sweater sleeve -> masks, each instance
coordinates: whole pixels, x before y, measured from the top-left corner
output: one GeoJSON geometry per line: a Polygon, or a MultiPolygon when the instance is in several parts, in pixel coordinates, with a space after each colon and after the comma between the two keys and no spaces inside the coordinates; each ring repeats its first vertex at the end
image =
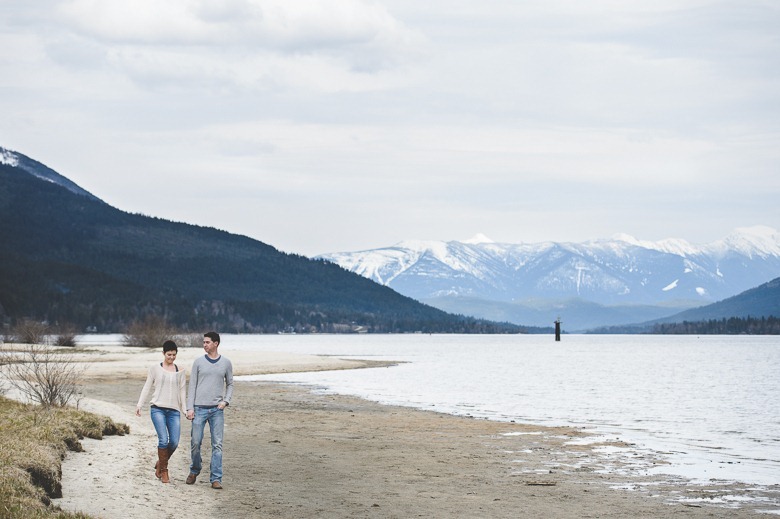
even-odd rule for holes
{"type": "Polygon", "coordinates": [[[149,368],[149,369],[146,381],[141,392],[137,405],[138,409],[139,408],[143,407],[144,402],[148,400],[152,389],[154,377],[154,366],[149,368]]]}
{"type": "Polygon", "coordinates": [[[234,385],[233,382],[233,374],[232,363],[228,360],[225,377],[226,388],[225,395],[223,399],[229,406],[232,397],[234,385]]]}
{"type": "Polygon", "coordinates": [[[180,411],[186,413],[186,405],[187,401],[186,394],[186,372],[182,369],[177,375],[179,395],[178,402],[180,411]]]}

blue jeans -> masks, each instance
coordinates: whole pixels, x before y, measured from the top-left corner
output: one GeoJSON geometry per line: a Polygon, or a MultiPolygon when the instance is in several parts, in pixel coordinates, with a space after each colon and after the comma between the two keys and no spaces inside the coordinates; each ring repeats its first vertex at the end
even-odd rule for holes
{"type": "Polygon", "coordinates": [[[200,474],[202,468],[201,447],[206,423],[208,422],[210,431],[211,441],[210,482],[221,481],[222,477],[222,447],[224,432],[224,411],[216,407],[196,407],[194,417],[192,421],[191,442],[191,459],[190,472],[196,475],[200,474]]]}
{"type": "Polygon", "coordinates": [[[152,406],[150,412],[152,421],[158,437],[158,448],[164,449],[169,448],[171,452],[175,451],[178,445],[180,436],[180,411],[175,409],[156,407],[152,406]]]}

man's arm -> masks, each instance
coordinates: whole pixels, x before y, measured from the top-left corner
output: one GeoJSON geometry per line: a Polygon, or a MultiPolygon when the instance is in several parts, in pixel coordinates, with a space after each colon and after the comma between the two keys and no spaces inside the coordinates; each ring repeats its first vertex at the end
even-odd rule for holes
{"type": "Polygon", "coordinates": [[[227,359],[228,361],[226,366],[225,379],[226,389],[225,394],[222,401],[219,405],[220,409],[224,409],[224,407],[228,406],[232,397],[233,391],[233,376],[232,363],[227,359]]]}
{"type": "Polygon", "coordinates": [[[188,420],[192,420],[194,417],[194,405],[199,371],[197,359],[192,365],[187,398],[187,407],[186,405],[187,412],[186,416],[188,420]]]}

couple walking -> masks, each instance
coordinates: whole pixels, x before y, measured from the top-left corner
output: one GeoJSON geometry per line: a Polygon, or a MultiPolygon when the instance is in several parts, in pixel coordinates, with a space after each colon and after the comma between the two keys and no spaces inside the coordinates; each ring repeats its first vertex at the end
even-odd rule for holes
{"type": "Polygon", "coordinates": [[[191,456],[190,472],[186,480],[186,484],[194,484],[202,468],[201,447],[206,423],[208,423],[211,439],[210,483],[213,489],[222,489],[222,447],[224,427],[224,408],[228,406],[233,392],[233,374],[230,360],[219,354],[220,335],[214,331],[204,334],[203,345],[205,355],[196,359],[192,365],[188,392],[185,397],[186,375],[174,362],[178,352],[176,344],[169,340],[163,344],[163,361],[150,367],[146,382],[142,390],[136,409],[136,415],[140,417],[143,404],[150,396],[151,418],[158,437],[158,460],[155,466],[155,474],[164,484],[169,482],[168,461],[178,446],[180,434],[180,415],[182,411],[192,423],[190,452],[191,456]]]}

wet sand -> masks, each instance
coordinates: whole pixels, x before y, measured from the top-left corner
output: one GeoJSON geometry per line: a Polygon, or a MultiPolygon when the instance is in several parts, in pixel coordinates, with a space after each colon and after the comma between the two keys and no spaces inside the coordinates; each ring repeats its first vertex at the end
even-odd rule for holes
{"type": "MultiPolygon", "coordinates": [[[[69,453],[63,466],[63,499],[55,500],[62,508],[108,518],[145,517],[344,518],[477,517],[496,518],[757,517],[757,510],[778,512],[778,506],[755,499],[764,497],[777,501],[780,489],[756,490],[740,485],[695,486],[676,479],[642,476],[641,469],[662,462],[649,453],[630,463],[606,451],[593,451],[597,445],[581,445],[583,433],[575,429],[494,422],[377,404],[350,397],[314,395],[303,387],[259,382],[237,382],[233,401],[226,411],[223,490],[212,490],[208,483],[208,431],[203,445],[204,471],[194,486],[183,484],[188,472],[189,421],[183,420],[180,449],[171,459],[171,484],[163,485],[153,476],[157,441],[146,409],[139,419],[132,413],[144,379],[135,369],[133,376],[105,378],[106,372],[92,372],[86,386],[82,407],[130,424],[131,435],[84,442],[86,453],[69,453]],[[753,498],[738,509],[724,506],[746,497],[753,498]]],[[[322,358],[300,358],[299,369],[313,368],[322,358]]],[[[289,370],[280,357],[277,364],[261,371],[289,370]]],[[[624,445],[615,438],[608,445],[617,449],[624,445]]],[[[330,367],[349,367],[329,358],[330,367]]]]}

